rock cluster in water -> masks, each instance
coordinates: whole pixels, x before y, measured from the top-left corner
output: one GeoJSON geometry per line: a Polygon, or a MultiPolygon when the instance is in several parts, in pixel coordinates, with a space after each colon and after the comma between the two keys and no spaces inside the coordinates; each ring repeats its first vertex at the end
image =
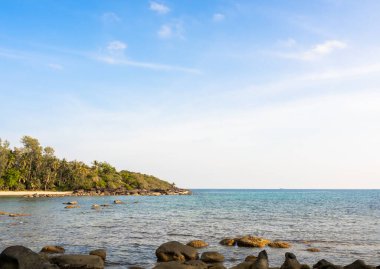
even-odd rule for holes
{"type": "MultiPolygon", "coordinates": [[[[107,254],[104,249],[96,249],[85,255],[81,254],[65,254],[65,249],[60,246],[46,246],[42,248],[39,254],[23,246],[12,246],[5,249],[0,255],[0,269],[72,269],[76,268],[89,269],[104,269],[107,254]]],[[[157,265],[152,269],[227,269],[223,264],[225,259],[223,255],[214,251],[205,251],[200,256],[197,249],[209,245],[201,240],[194,240],[185,245],[176,241],[167,242],[158,247],[156,251],[157,265]],[[190,246],[194,244],[197,248],[190,246]]],[[[231,269],[312,269],[308,265],[300,263],[294,254],[289,252],[285,253],[285,259],[280,268],[269,267],[268,253],[264,250],[259,253],[257,257],[252,255],[246,257],[244,261],[230,268],[231,269]]],[[[380,269],[380,265],[376,267],[368,265],[363,260],[358,260],[348,265],[344,266],[336,265],[323,259],[312,266],[313,269],[380,269]]],[[[282,247],[285,242],[277,241],[276,247],[282,247]]],[[[249,242],[265,242],[262,240],[254,239],[250,238],[249,242]]],[[[133,266],[128,269],[144,269],[137,266],[133,266]]],[[[223,244],[231,243],[231,241],[224,240],[223,244]]],[[[251,247],[255,244],[248,243],[251,247]]],[[[247,242],[242,245],[247,246],[247,242]]],[[[245,237],[245,243],[248,237],[245,237]]]]}
{"type": "Polygon", "coordinates": [[[149,190],[143,189],[129,190],[122,188],[116,189],[94,188],[90,190],[84,190],[82,189],[76,190],[71,193],[61,193],[57,192],[56,194],[39,194],[37,193],[29,195],[25,195],[24,198],[48,197],[54,197],[77,196],[126,196],[130,195],[135,196],[150,196],[173,195],[190,195],[193,193],[189,190],[175,187],[171,189],[157,189],[149,190]]]}

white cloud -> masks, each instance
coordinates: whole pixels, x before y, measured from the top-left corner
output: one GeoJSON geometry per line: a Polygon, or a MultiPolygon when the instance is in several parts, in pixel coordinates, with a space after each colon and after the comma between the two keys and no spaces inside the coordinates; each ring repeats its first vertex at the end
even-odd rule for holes
{"type": "Polygon", "coordinates": [[[124,51],[127,47],[127,44],[123,42],[117,40],[110,42],[107,46],[107,50],[112,53],[113,52],[120,52],[124,51]]]}
{"type": "Polygon", "coordinates": [[[54,70],[62,70],[63,68],[63,66],[59,64],[54,63],[50,63],[49,65],[48,63],[48,67],[54,70]]]}
{"type": "Polygon", "coordinates": [[[337,40],[328,40],[324,42],[323,43],[317,44],[310,48],[309,50],[296,52],[294,53],[277,53],[278,56],[285,58],[300,60],[306,61],[310,61],[318,59],[324,56],[326,56],[332,53],[337,50],[341,50],[347,48],[347,44],[345,42],[337,40]]]}
{"type": "Polygon", "coordinates": [[[153,12],[154,11],[159,14],[168,14],[166,13],[170,12],[170,8],[163,4],[152,1],[150,3],[150,8],[153,12]]]}
{"type": "Polygon", "coordinates": [[[105,12],[107,13],[103,13],[101,17],[102,21],[106,23],[119,22],[121,21],[121,19],[116,13],[112,12],[105,12]]]}
{"type": "Polygon", "coordinates": [[[160,38],[170,38],[173,34],[173,33],[172,29],[170,25],[166,25],[166,24],[161,26],[157,33],[160,38]]]}
{"type": "Polygon", "coordinates": [[[213,16],[213,21],[215,22],[219,22],[224,20],[225,19],[225,15],[220,13],[215,13],[213,16]]]}

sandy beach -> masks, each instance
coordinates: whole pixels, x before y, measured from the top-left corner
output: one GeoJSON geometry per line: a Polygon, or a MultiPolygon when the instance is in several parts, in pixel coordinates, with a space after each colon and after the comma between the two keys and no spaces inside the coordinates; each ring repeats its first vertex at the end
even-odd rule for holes
{"type": "Polygon", "coordinates": [[[37,194],[40,195],[70,195],[74,192],[68,191],[64,192],[50,191],[0,191],[0,196],[25,196],[37,194]]]}

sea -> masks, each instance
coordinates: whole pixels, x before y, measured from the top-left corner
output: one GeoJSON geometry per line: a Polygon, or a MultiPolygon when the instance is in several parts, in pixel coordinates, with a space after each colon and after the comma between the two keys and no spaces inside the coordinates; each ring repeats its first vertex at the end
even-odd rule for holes
{"type": "Polygon", "coordinates": [[[288,249],[275,249],[266,247],[271,268],[283,264],[285,252],[293,252],[301,263],[312,265],[322,258],[337,264],[345,265],[362,258],[367,264],[380,265],[380,190],[289,190],[285,189],[267,190],[221,190],[203,189],[194,191],[192,196],[116,196],[41,198],[0,197],[0,211],[32,214],[27,217],[16,217],[0,216],[0,252],[10,245],[23,245],[38,253],[43,246],[50,245],[64,246],[66,253],[86,253],[94,249],[103,248],[107,250],[106,268],[118,269],[133,266],[152,268],[156,263],[155,250],[163,243],[174,240],[184,243],[196,239],[204,240],[210,245],[198,252],[217,251],[225,256],[225,266],[230,267],[239,263],[248,255],[256,255],[263,249],[253,248],[229,247],[218,244],[223,238],[250,235],[258,236],[273,240],[281,240],[291,243],[292,247],[288,249]],[[77,200],[81,208],[65,209],[64,202],[77,200]],[[92,204],[110,204],[100,210],[91,209],[92,204]],[[112,204],[115,199],[121,199],[126,204],[112,204]],[[321,252],[307,252],[307,248],[318,248],[321,252]]]}

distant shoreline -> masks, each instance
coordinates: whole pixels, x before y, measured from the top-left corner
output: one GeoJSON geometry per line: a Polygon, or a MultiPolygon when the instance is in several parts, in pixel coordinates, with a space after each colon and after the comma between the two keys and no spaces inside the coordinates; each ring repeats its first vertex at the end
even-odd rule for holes
{"type": "Polygon", "coordinates": [[[39,195],[49,195],[68,196],[73,194],[73,192],[71,191],[0,191],[0,196],[17,196],[15,197],[22,196],[27,196],[36,194],[39,195]]]}

